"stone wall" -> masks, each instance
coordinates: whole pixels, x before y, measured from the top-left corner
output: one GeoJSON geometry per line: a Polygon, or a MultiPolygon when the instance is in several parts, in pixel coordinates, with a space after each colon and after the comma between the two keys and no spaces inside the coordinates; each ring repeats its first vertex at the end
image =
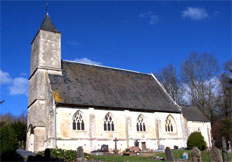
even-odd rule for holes
{"type": "Polygon", "coordinates": [[[37,152],[42,150],[47,146],[51,147],[55,147],[54,143],[55,139],[54,135],[55,133],[55,106],[47,104],[50,102],[53,103],[51,100],[52,93],[49,88],[47,83],[48,79],[48,74],[52,74],[61,75],[61,33],[55,33],[47,31],[39,30],[32,43],[31,58],[31,65],[29,83],[28,108],[28,117],[27,122],[28,130],[30,125],[32,125],[34,132],[33,139],[31,134],[27,132],[27,150],[33,151],[37,152]]]}

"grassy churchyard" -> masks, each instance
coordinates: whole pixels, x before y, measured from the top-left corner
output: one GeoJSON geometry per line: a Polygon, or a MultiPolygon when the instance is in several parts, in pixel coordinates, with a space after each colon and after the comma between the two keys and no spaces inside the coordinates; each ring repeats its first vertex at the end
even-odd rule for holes
{"type": "MultiPolygon", "coordinates": [[[[158,161],[153,159],[151,159],[155,156],[165,157],[165,153],[154,153],[154,156],[96,156],[90,155],[90,159],[91,158],[95,160],[103,160],[105,162],[160,162],[162,161],[158,161]]],[[[189,160],[191,160],[190,153],[191,155],[191,151],[189,150],[172,150],[173,155],[175,159],[177,159],[182,158],[183,152],[187,152],[189,156],[189,160]]],[[[203,162],[210,162],[210,156],[208,151],[202,151],[201,153],[201,157],[203,162]]],[[[228,153],[229,159],[227,160],[231,161],[231,153],[228,153]]]]}

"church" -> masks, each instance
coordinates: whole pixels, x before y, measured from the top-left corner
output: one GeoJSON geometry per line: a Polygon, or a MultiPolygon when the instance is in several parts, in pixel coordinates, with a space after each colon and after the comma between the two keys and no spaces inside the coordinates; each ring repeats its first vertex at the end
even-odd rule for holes
{"type": "Polygon", "coordinates": [[[186,146],[188,136],[195,131],[201,132],[206,142],[208,147],[211,147],[211,125],[209,120],[196,108],[178,106],[165,90],[161,84],[152,73],[148,74],[115,68],[96,65],[92,65],[61,60],[61,32],[58,31],[52,22],[47,13],[39,29],[31,43],[31,58],[29,84],[28,107],[27,132],[27,140],[26,149],[35,152],[41,151],[47,148],[56,148],[76,150],[81,145],[86,153],[100,149],[102,145],[107,145],[111,153],[115,148],[115,144],[114,140],[117,139],[117,148],[119,152],[136,145],[142,150],[156,150],[162,148],[168,147],[172,148],[176,147],[181,148],[186,146]]]}

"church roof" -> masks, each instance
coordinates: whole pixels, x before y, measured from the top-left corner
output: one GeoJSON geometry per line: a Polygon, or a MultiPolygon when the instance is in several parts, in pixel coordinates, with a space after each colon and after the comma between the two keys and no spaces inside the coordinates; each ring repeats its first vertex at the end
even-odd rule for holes
{"type": "Polygon", "coordinates": [[[137,111],[152,111],[181,113],[179,109],[164,91],[157,81],[153,77],[152,75],[129,71],[99,66],[90,65],[66,61],[62,61],[62,76],[49,74],[50,81],[52,90],[54,94],[55,100],[57,105],[65,105],[69,106],[78,107],[82,106],[84,107],[105,108],[112,109],[116,110],[125,109],[137,111]]]}
{"type": "Polygon", "coordinates": [[[184,117],[189,121],[197,121],[206,122],[210,122],[210,120],[196,107],[191,106],[189,107],[182,107],[182,112],[184,117]]]}
{"type": "Polygon", "coordinates": [[[56,28],[52,22],[48,14],[47,13],[40,27],[41,30],[50,31],[51,32],[60,33],[56,28]]]}

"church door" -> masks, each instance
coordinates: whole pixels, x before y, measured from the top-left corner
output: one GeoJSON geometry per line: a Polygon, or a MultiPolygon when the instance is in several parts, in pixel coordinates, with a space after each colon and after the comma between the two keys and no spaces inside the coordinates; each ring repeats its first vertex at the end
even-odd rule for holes
{"type": "Polygon", "coordinates": [[[142,142],[142,150],[146,150],[146,142],[142,142]]]}

